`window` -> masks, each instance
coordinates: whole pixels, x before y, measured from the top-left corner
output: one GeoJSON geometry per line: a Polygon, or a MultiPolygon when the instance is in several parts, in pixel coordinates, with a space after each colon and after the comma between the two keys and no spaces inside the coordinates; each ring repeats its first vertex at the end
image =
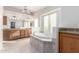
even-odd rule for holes
{"type": "Polygon", "coordinates": [[[26,21],[25,23],[24,21],[24,27],[26,28],[30,28],[31,26],[30,25],[30,21],[26,21]]]}
{"type": "Polygon", "coordinates": [[[53,27],[57,26],[56,25],[56,20],[57,14],[55,13],[51,13],[53,14],[50,14],[43,16],[44,23],[43,21],[44,25],[43,27],[44,27],[43,31],[45,32],[43,33],[52,33],[53,27]]]}
{"type": "Polygon", "coordinates": [[[52,33],[53,29],[53,27],[56,27],[56,21],[57,15],[58,14],[54,13],[50,15],[50,33],[52,33]]]}
{"type": "Polygon", "coordinates": [[[38,19],[35,19],[34,22],[34,27],[38,27],[38,19]]]}
{"type": "Polygon", "coordinates": [[[49,16],[44,16],[44,30],[45,34],[47,32],[49,32],[49,16]]]}

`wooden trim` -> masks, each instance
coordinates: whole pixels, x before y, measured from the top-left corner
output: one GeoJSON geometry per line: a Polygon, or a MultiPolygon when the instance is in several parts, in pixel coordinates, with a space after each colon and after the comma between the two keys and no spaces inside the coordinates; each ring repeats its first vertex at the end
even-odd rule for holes
{"type": "Polygon", "coordinates": [[[7,25],[7,16],[3,16],[3,25],[7,25]]]}

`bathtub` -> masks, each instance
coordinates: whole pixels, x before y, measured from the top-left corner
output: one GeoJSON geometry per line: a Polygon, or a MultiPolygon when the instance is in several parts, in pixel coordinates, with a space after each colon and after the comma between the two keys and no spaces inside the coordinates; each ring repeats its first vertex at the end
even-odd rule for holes
{"type": "Polygon", "coordinates": [[[31,45],[31,47],[35,49],[37,51],[43,53],[51,53],[53,51],[52,48],[52,35],[48,35],[44,33],[34,33],[31,37],[30,41],[31,45]]]}
{"type": "Polygon", "coordinates": [[[52,39],[52,35],[44,33],[40,33],[38,32],[33,34],[36,36],[42,38],[48,39],[52,39]]]}

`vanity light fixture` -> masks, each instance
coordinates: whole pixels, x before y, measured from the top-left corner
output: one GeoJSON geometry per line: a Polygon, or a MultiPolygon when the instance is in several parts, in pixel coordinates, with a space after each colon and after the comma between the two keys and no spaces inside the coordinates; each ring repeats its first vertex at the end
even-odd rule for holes
{"type": "Polygon", "coordinates": [[[17,19],[15,15],[14,17],[13,15],[12,20],[16,20],[17,19]]]}
{"type": "Polygon", "coordinates": [[[12,20],[16,20],[17,19],[16,16],[12,16],[11,19],[12,20]]]}

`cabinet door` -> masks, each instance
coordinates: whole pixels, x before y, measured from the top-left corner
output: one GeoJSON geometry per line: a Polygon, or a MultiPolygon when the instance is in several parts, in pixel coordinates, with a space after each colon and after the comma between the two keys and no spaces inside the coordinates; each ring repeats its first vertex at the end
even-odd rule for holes
{"type": "Polygon", "coordinates": [[[60,40],[60,52],[66,52],[64,53],[72,52],[72,42],[73,42],[71,38],[65,37],[61,37],[60,40]]]}
{"type": "Polygon", "coordinates": [[[71,48],[73,53],[79,53],[79,38],[74,37],[73,39],[72,48],[71,48]]]}
{"type": "Polygon", "coordinates": [[[10,39],[13,40],[15,39],[15,31],[13,30],[11,31],[10,32],[10,39]]]}
{"type": "Polygon", "coordinates": [[[20,30],[20,32],[21,38],[25,37],[25,30],[20,30]]]}
{"type": "Polygon", "coordinates": [[[13,30],[11,31],[12,39],[16,39],[20,38],[20,31],[18,30],[13,30]]]}
{"type": "Polygon", "coordinates": [[[10,36],[10,31],[6,30],[3,30],[3,40],[6,41],[10,40],[11,34],[10,36]]]}
{"type": "Polygon", "coordinates": [[[25,37],[29,37],[29,34],[27,28],[25,31],[25,37]]]}
{"type": "Polygon", "coordinates": [[[61,34],[59,40],[60,38],[59,51],[59,52],[68,53],[77,53],[75,52],[79,53],[79,36],[70,34],[61,34]]]}
{"type": "Polygon", "coordinates": [[[7,25],[7,16],[3,16],[3,25],[7,25]]]}

